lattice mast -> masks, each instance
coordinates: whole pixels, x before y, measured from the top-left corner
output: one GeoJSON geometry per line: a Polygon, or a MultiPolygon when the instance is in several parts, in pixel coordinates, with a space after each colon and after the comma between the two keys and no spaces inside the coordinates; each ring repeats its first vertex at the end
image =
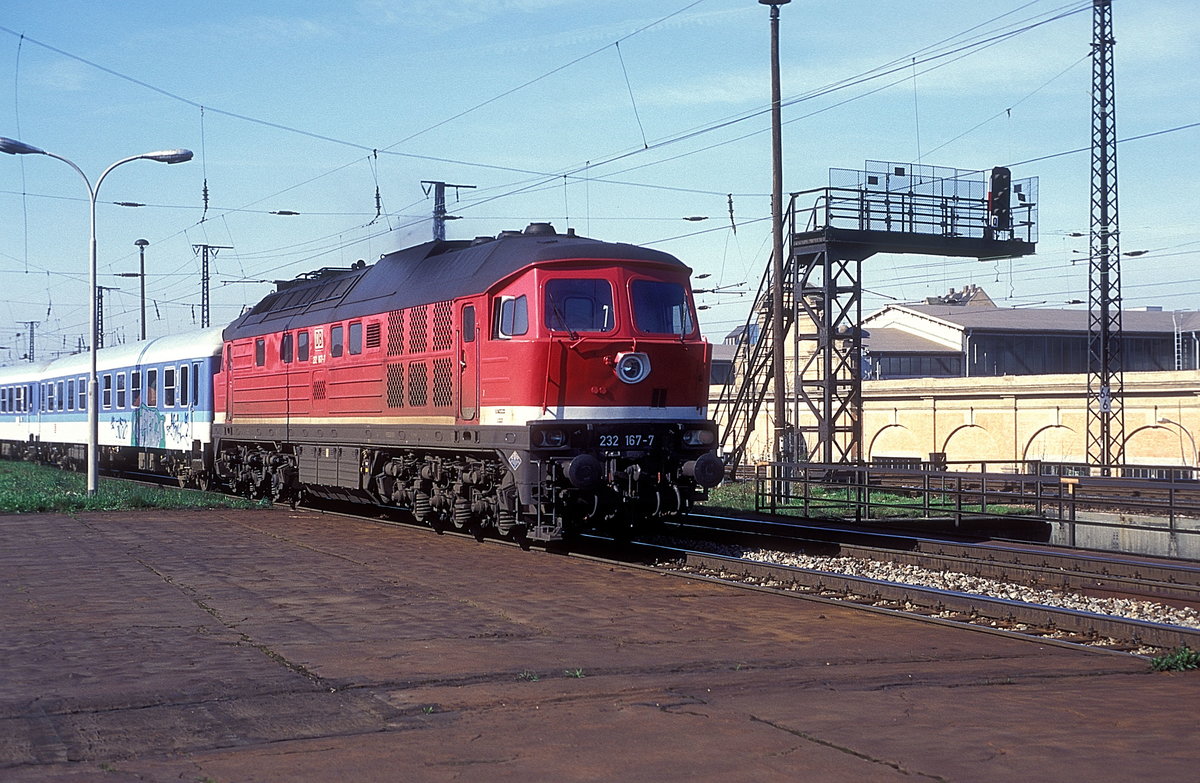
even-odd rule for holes
{"type": "Polygon", "coordinates": [[[1123,463],[1124,429],[1120,266],[1117,187],[1115,107],[1111,0],[1093,0],[1092,87],[1092,163],[1089,286],[1088,458],[1090,464],[1103,466],[1103,473],[1108,474],[1107,466],[1123,463]]]}

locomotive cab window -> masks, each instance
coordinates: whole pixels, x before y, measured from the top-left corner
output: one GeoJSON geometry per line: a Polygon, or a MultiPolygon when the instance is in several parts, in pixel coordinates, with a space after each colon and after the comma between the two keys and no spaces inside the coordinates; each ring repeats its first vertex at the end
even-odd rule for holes
{"type": "Polygon", "coordinates": [[[348,352],[352,355],[358,355],[362,353],[363,347],[363,326],[362,322],[351,322],[349,325],[349,330],[348,352]]]}
{"type": "Polygon", "coordinates": [[[306,331],[302,331],[297,334],[297,355],[296,357],[298,362],[309,362],[309,333],[306,331]]]}
{"type": "Polygon", "coordinates": [[[516,297],[504,296],[498,297],[495,318],[495,327],[494,336],[498,339],[510,339],[515,336],[525,335],[528,331],[528,304],[526,295],[516,297]]]}
{"type": "Polygon", "coordinates": [[[257,338],[255,341],[255,365],[260,367],[265,365],[266,349],[265,342],[265,338],[257,338]]]}
{"type": "Polygon", "coordinates": [[[553,331],[582,332],[608,332],[615,328],[612,287],[608,281],[601,279],[557,279],[548,281],[545,287],[545,325],[553,331]]]}
{"type": "Polygon", "coordinates": [[[695,320],[684,287],[678,283],[643,279],[633,281],[631,289],[635,327],[641,332],[651,334],[665,334],[681,336],[692,334],[695,328],[695,320]]]}

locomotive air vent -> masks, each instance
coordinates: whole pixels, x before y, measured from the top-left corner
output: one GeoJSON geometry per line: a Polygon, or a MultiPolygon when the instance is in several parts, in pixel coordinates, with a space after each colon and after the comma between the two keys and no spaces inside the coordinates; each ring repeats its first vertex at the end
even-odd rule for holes
{"type": "Polygon", "coordinates": [[[545,236],[556,235],[556,232],[552,224],[545,222],[533,222],[527,226],[523,233],[530,236],[545,236]]]}

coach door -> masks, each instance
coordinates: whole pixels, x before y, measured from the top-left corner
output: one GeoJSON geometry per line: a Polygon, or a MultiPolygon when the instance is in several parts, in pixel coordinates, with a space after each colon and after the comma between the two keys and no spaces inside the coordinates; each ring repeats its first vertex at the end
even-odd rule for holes
{"type": "Polygon", "coordinates": [[[459,315],[460,337],[459,419],[464,420],[478,420],[479,392],[479,336],[476,320],[475,305],[466,304],[461,306],[459,315]]]}

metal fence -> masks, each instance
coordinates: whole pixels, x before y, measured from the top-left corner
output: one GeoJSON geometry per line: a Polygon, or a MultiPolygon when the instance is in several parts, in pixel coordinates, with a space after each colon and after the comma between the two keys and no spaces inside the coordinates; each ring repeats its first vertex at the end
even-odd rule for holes
{"type": "MultiPolygon", "coordinates": [[[[784,463],[756,465],[754,477],[757,510],[764,513],[861,522],[932,519],[952,520],[957,527],[973,520],[1081,521],[1086,515],[1091,526],[1200,535],[1200,482],[1195,468],[1155,465],[1093,466],[1032,460],[996,462],[842,465],[838,464],[784,463]],[[1105,521],[1111,514],[1117,521],[1105,521]]],[[[1073,526],[1070,533],[1071,544],[1075,538],[1073,526]]]]}

